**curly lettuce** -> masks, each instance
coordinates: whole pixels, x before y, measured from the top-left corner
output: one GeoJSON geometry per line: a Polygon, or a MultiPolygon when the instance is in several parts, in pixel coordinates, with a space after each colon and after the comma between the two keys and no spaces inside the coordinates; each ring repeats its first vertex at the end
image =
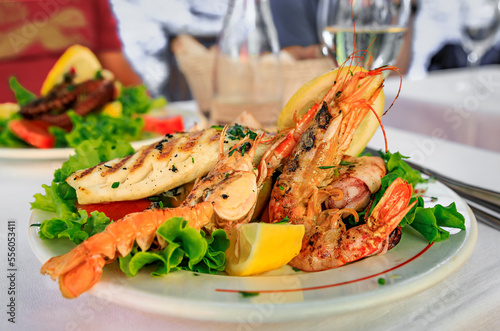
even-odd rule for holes
{"type": "Polygon", "coordinates": [[[210,236],[189,226],[188,221],[181,217],[173,217],[162,224],[157,230],[157,234],[161,236],[168,244],[164,249],[157,251],[140,251],[135,246],[130,254],[124,257],[119,257],[119,262],[120,268],[127,276],[132,277],[136,275],[142,268],[148,265],[152,265],[156,268],[150,273],[154,276],[161,276],[177,270],[188,270],[203,273],[216,273],[225,269],[225,252],[229,246],[229,240],[226,235],[225,231],[219,229],[214,231],[210,236]]]}
{"type": "MultiPolygon", "coordinates": [[[[407,226],[411,226],[421,234],[429,243],[441,241],[449,238],[449,232],[442,227],[457,228],[465,230],[465,218],[457,210],[454,202],[447,206],[437,205],[433,207],[424,207],[424,200],[420,197],[415,196],[410,199],[410,203],[417,202],[400,223],[402,227],[407,226]]],[[[394,153],[388,152],[387,153],[379,152],[380,157],[386,162],[387,174],[381,179],[381,188],[375,195],[374,200],[369,211],[364,211],[359,213],[360,221],[364,221],[364,217],[366,213],[370,214],[373,209],[380,200],[388,187],[396,178],[400,178],[413,186],[428,181],[423,179],[420,172],[412,168],[403,160],[409,157],[402,156],[399,152],[394,153]]]]}
{"type": "Polygon", "coordinates": [[[35,201],[31,203],[31,208],[52,212],[56,213],[56,217],[43,221],[40,225],[39,237],[43,239],[68,238],[72,241],[78,244],[93,234],[103,231],[105,227],[110,221],[108,217],[102,213],[93,212],[89,215],[84,211],[77,211],[75,206],[76,196],[75,190],[65,182],[66,178],[75,171],[88,168],[96,165],[102,162],[116,158],[120,158],[133,153],[135,151],[127,141],[105,141],[100,139],[96,140],[88,140],[81,143],[75,150],[75,155],[71,156],[67,161],[63,163],[62,167],[54,172],[54,179],[50,185],[42,185],[46,194],[38,193],[34,195],[35,201]]]}
{"type": "Polygon", "coordinates": [[[36,99],[37,99],[37,96],[32,92],[27,89],[20,84],[16,77],[10,77],[9,81],[9,85],[11,89],[14,94],[15,98],[20,106],[23,106],[36,99]]]}
{"type": "Polygon", "coordinates": [[[122,111],[125,116],[131,116],[134,114],[144,114],[149,112],[150,110],[160,108],[167,104],[166,98],[160,97],[153,100],[149,95],[147,89],[143,84],[139,86],[131,87],[123,87],[119,96],[116,100],[121,102],[122,106],[122,111]]]}

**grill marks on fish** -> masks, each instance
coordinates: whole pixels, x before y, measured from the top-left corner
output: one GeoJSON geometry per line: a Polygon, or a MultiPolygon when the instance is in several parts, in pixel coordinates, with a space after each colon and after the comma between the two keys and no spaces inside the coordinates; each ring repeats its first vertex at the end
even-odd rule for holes
{"type": "MultiPolygon", "coordinates": [[[[147,157],[150,156],[152,149],[153,151],[155,146],[151,145],[144,148],[139,151],[138,150],[138,155],[137,159],[131,167],[129,166],[130,171],[128,172],[133,173],[139,169],[143,166],[147,157]]],[[[118,169],[119,169],[123,166],[119,164],[117,168],[118,169]]]]}
{"type": "Polygon", "coordinates": [[[211,129],[190,133],[179,133],[159,142],[141,148],[137,152],[122,159],[117,159],[106,162],[91,168],[76,172],[67,179],[68,183],[76,189],[78,201],[83,204],[113,201],[133,200],[150,196],[169,190],[206,174],[217,163],[218,151],[218,138],[221,132],[211,129]],[[114,182],[121,183],[117,188],[111,188],[114,182]],[[168,171],[174,168],[178,171],[168,171]],[[198,161],[193,163],[193,159],[198,161]]]}
{"type": "MultiPolygon", "coordinates": [[[[99,203],[113,201],[135,200],[152,196],[167,191],[205,175],[214,167],[218,160],[219,152],[219,139],[221,132],[215,129],[206,129],[206,130],[189,133],[179,133],[172,135],[168,135],[161,141],[141,148],[135,153],[124,158],[108,161],[91,168],[78,171],[67,178],[66,182],[76,190],[78,202],[82,204],[99,203]],[[118,187],[112,187],[115,182],[119,183],[118,187]]],[[[238,140],[230,140],[223,145],[225,151],[238,142],[238,140]]],[[[266,148],[263,144],[256,158],[260,159],[266,148]]]]}
{"type": "Polygon", "coordinates": [[[197,143],[199,139],[202,134],[201,130],[200,132],[195,132],[189,139],[181,148],[182,151],[184,152],[188,152],[192,150],[193,148],[197,143]]]}

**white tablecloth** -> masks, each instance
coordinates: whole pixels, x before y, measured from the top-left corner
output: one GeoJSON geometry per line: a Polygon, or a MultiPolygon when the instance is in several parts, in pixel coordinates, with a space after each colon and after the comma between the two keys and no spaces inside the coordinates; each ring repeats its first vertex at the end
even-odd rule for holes
{"type": "MultiPolygon", "coordinates": [[[[410,131],[495,151],[500,151],[500,65],[481,66],[476,72],[465,69],[444,70],[433,72],[423,80],[404,80],[402,85],[399,99],[395,102],[394,106],[382,120],[386,125],[410,131]]],[[[392,77],[385,82],[386,105],[390,104],[396,95],[399,88],[400,78],[392,77]]]]}
{"type": "MultiPolygon", "coordinates": [[[[299,330],[364,330],[368,329],[379,330],[489,330],[500,329],[500,232],[480,223],[476,249],[464,266],[440,284],[417,295],[391,304],[353,313],[312,320],[305,320],[268,324],[242,325],[235,323],[205,322],[151,314],[109,303],[86,293],[76,300],[63,300],[55,282],[39,273],[41,265],[30,249],[27,236],[31,202],[35,193],[41,192],[41,185],[51,182],[53,172],[61,163],[53,161],[11,161],[0,158],[0,199],[1,203],[0,222],[0,264],[3,280],[0,284],[0,305],[2,309],[0,320],[0,330],[229,330],[276,329],[299,330]],[[7,322],[8,284],[5,280],[7,273],[7,248],[6,237],[8,220],[16,221],[18,265],[16,291],[16,324],[7,322]]],[[[432,148],[424,149],[420,146],[431,146],[428,138],[388,128],[389,148],[407,155],[412,155],[430,167],[471,183],[493,189],[500,187],[500,177],[498,173],[500,162],[500,154],[471,148],[444,141],[433,140],[432,148]]],[[[372,141],[372,147],[382,147],[384,141],[378,132],[372,141]]]]}

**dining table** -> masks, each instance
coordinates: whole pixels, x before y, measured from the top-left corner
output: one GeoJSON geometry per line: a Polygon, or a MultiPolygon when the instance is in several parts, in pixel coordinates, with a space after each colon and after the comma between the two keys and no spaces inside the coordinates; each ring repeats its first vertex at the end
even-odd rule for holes
{"type": "MultiPolygon", "coordinates": [[[[39,159],[5,157],[0,159],[0,193],[1,209],[0,246],[2,251],[0,263],[4,281],[0,282],[0,304],[3,308],[0,320],[0,330],[255,330],[482,330],[500,330],[500,231],[480,222],[477,223],[477,238],[472,238],[474,246],[469,256],[446,277],[409,295],[345,311],[319,314],[302,314],[296,309],[284,318],[276,319],[242,318],[231,321],[230,310],[226,318],[210,318],[208,314],[203,314],[194,307],[184,306],[185,311],[181,315],[149,311],[138,304],[122,302],[92,293],[85,293],[75,299],[66,299],[62,297],[56,282],[40,274],[42,263],[33,252],[29,238],[31,231],[29,224],[32,212],[30,204],[35,194],[43,192],[42,185],[51,183],[55,169],[60,168],[64,159],[39,159]],[[14,246],[15,265],[10,265],[9,254],[14,246]],[[15,306],[13,314],[9,314],[13,301],[15,306]],[[9,244],[15,236],[15,245],[9,244]]],[[[397,151],[419,164],[466,183],[496,191],[500,188],[500,152],[430,135],[414,132],[393,122],[394,126],[385,125],[385,134],[379,129],[369,143],[369,147],[384,150],[386,137],[388,150],[393,152],[397,151]]],[[[255,317],[260,307],[249,305],[248,316],[255,317]]],[[[193,100],[182,104],[188,111],[193,112],[196,107],[193,100]]]]}
{"type": "Polygon", "coordinates": [[[461,68],[433,71],[422,79],[415,79],[404,77],[403,81],[395,74],[386,79],[384,89],[387,106],[397,98],[393,106],[388,112],[384,119],[386,125],[425,135],[494,151],[500,152],[500,133],[498,129],[500,122],[500,65],[495,64],[482,66],[475,68],[461,68]]]}

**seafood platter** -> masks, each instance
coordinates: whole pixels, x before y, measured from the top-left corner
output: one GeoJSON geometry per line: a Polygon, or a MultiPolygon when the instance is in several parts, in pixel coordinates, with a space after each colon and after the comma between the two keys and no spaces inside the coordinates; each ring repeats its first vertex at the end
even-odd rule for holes
{"type": "MultiPolygon", "coordinates": [[[[283,109],[275,129],[250,128],[243,123],[188,130],[174,130],[135,150],[126,141],[108,142],[86,141],[75,147],[75,153],[55,172],[53,181],[34,197],[29,238],[33,250],[42,263],[41,273],[58,282],[60,295],[72,299],[91,294],[105,296],[111,301],[151,312],[197,319],[242,321],[257,313],[266,321],[306,318],[335,313],[343,313],[392,302],[417,293],[437,284],[459,268],[471,254],[477,237],[476,221],[466,204],[451,189],[407,166],[404,155],[390,150],[391,142],[386,139],[385,148],[375,156],[363,152],[376,129],[383,130],[383,116],[392,106],[383,97],[384,72],[398,69],[388,66],[368,71],[357,67],[354,55],[340,67],[314,79],[300,88],[283,109]]],[[[37,112],[29,108],[30,117],[37,112]]]]}

